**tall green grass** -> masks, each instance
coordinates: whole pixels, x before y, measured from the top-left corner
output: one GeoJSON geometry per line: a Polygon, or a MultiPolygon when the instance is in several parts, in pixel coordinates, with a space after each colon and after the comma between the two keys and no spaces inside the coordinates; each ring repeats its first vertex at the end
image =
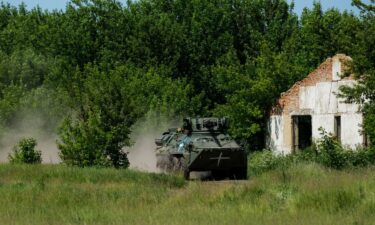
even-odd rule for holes
{"type": "Polygon", "coordinates": [[[353,170],[337,171],[313,164],[294,164],[283,169],[276,169],[265,171],[256,176],[251,176],[248,181],[224,181],[218,182],[184,181],[181,176],[158,174],[150,174],[128,170],[123,170],[67,167],[60,165],[0,165],[0,224],[174,224],[373,224],[375,217],[375,176],[373,167],[353,170]]]}

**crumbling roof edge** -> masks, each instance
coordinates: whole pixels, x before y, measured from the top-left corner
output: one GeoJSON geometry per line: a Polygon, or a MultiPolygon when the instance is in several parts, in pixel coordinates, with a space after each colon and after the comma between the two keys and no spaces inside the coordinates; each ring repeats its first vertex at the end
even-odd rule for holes
{"type": "MultiPolygon", "coordinates": [[[[298,91],[301,86],[311,86],[315,85],[320,82],[323,82],[323,80],[316,80],[312,82],[307,82],[310,80],[314,80],[313,77],[318,75],[317,71],[322,70],[323,70],[333,62],[333,60],[338,58],[341,62],[345,62],[353,60],[352,59],[352,58],[344,54],[336,54],[335,56],[327,58],[325,61],[320,64],[317,68],[312,71],[304,78],[303,79],[296,82],[285,92],[281,93],[279,98],[276,100],[276,104],[272,107],[270,114],[271,115],[277,115],[282,114],[283,109],[284,105],[284,101],[283,100],[288,98],[289,97],[291,93],[296,93],[294,92],[298,91]],[[302,85],[305,84],[307,83],[310,85],[302,85]]],[[[328,81],[333,81],[332,76],[329,76],[329,80],[325,80],[328,81]]],[[[350,77],[344,78],[345,79],[353,79],[352,75],[348,76],[350,77]]],[[[346,67],[344,64],[343,71],[344,69],[345,71],[346,67]]]]}

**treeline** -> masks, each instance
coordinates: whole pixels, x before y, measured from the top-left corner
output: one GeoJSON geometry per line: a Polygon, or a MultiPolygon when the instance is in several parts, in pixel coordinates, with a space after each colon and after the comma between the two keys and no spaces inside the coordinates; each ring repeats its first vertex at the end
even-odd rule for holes
{"type": "Polygon", "coordinates": [[[293,12],[293,5],[281,0],[153,0],[129,1],[124,5],[115,0],[71,0],[64,11],[43,11],[40,7],[29,10],[22,4],[17,7],[2,3],[0,9],[0,126],[3,133],[20,112],[34,110],[45,118],[46,128],[53,129],[59,127],[61,158],[69,164],[85,166],[96,165],[111,165],[117,167],[127,167],[129,163],[121,149],[131,143],[129,136],[134,123],[148,114],[157,121],[163,116],[170,118],[179,118],[185,116],[228,116],[231,121],[231,134],[247,149],[261,149],[264,144],[264,136],[268,111],[278,96],[295,82],[303,78],[326,58],[338,53],[344,53],[367,63],[370,67],[374,65],[374,17],[372,11],[362,6],[360,0],[355,3],[364,9],[360,16],[332,9],[324,12],[320,3],[314,3],[313,9],[304,9],[300,17],[293,12]]]}

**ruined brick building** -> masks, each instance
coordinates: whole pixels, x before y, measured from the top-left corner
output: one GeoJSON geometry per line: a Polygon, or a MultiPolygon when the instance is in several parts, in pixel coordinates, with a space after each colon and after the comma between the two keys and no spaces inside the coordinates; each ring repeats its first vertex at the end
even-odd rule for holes
{"type": "Polygon", "coordinates": [[[352,59],[342,54],[338,54],[322,63],[318,68],[302,80],[296,83],[286,92],[282,93],[273,109],[269,118],[267,144],[269,148],[278,153],[288,154],[311,145],[312,141],[320,137],[320,133],[318,129],[322,127],[328,132],[336,136],[341,143],[348,146],[353,147],[364,143],[364,138],[361,132],[362,115],[359,111],[359,105],[343,103],[343,99],[338,98],[339,87],[343,85],[352,85],[356,82],[350,77],[341,78],[341,75],[345,69],[345,62],[352,59]]]}

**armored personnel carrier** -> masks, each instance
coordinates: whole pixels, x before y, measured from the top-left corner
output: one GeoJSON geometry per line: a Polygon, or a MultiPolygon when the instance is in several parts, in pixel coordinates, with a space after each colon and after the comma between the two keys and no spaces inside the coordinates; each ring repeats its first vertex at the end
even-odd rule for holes
{"type": "Polygon", "coordinates": [[[218,118],[211,117],[207,118],[184,118],[182,128],[171,128],[167,131],[163,133],[160,139],[154,139],[157,146],[156,151],[157,163],[157,167],[166,172],[179,171],[183,171],[186,179],[190,179],[190,172],[195,171],[210,171],[214,179],[227,177],[235,179],[247,179],[247,156],[244,150],[227,134],[228,126],[228,118],[218,118]]]}

